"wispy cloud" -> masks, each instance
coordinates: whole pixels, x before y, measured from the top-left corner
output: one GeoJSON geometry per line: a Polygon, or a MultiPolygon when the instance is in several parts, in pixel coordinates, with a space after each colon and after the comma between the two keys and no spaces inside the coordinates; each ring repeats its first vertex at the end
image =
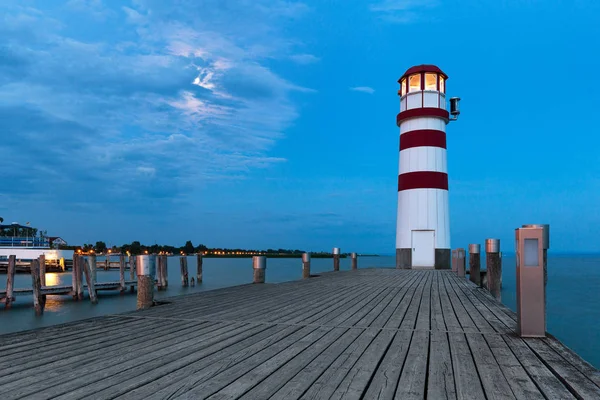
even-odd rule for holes
{"type": "Polygon", "coordinates": [[[88,194],[117,182],[120,188],[102,196],[102,204],[110,208],[112,204],[140,211],[139,205],[165,207],[165,201],[180,201],[188,197],[192,189],[210,180],[242,176],[252,169],[269,167],[285,160],[270,151],[299,114],[291,93],[309,93],[313,90],[285,79],[268,65],[272,58],[291,59],[301,63],[315,62],[316,57],[299,53],[294,40],[284,33],[287,21],[304,17],[311,10],[299,2],[258,0],[254,2],[210,0],[200,2],[183,0],[174,5],[169,2],[138,0],[128,7],[111,7],[100,0],[72,0],[58,11],[28,8],[14,5],[0,5],[4,19],[0,27],[0,118],[2,122],[1,167],[26,163],[30,172],[12,175],[0,190],[0,196],[9,196],[15,201],[34,198],[52,203],[95,204],[99,197],[88,194]],[[79,32],[66,25],[75,15],[84,18],[88,15],[89,30],[79,32]],[[119,26],[119,31],[112,34],[113,26],[119,26]],[[28,188],[22,192],[14,188],[28,188]]]}
{"type": "Polygon", "coordinates": [[[352,91],[362,92],[365,93],[372,94],[376,91],[373,88],[365,86],[360,86],[356,87],[350,87],[349,89],[352,91]]]}
{"type": "Polygon", "coordinates": [[[317,62],[320,61],[320,58],[315,56],[311,54],[295,54],[290,56],[290,59],[295,62],[299,64],[312,64],[317,62]]]}
{"type": "Polygon", "coordinates": [[[424,15],[424,11],[428,10],[439,5],[439,0],[384,0],[379,2],[371,4],[369,8],[373,12],[380,18],[388,22],[397,23],[411,23],[421,19],[424,15]]]}

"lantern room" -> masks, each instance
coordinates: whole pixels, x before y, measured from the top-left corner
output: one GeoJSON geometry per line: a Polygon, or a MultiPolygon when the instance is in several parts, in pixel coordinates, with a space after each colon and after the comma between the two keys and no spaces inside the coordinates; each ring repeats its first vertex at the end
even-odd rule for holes
{"type": "Polygon", "coordinates": [[[437,108],[446,109],[446,87],[447,75],[435,65],[420,65],[409,68],[398,81],[401,88],[398,93],[401,98],[401,112],[417,108],[437,108]]]}

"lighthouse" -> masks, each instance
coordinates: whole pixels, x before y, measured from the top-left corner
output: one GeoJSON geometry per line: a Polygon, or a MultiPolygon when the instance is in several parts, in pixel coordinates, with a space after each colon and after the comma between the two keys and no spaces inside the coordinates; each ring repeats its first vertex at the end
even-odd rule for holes
{"type": "Polygon", "coordinates": [[[450,268],[451,256],[449,214],[446,127],[449,121],[456,119],[459,113],[458,106],[459,98],[450,98],[451,112],[446,110],[446,84],[448,77],[441,69],[433,65],[420,65],[409,68],[399,80],[400,112],[397,116],[397,124],[400,129],[397,226],[396,245],[396,267],[404,269],[417,268],[445,269],[450,268]]]}

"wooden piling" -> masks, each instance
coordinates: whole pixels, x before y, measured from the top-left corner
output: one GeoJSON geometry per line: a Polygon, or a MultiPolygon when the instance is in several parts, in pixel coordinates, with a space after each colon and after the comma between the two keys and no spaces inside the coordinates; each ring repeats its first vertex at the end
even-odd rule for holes
{"type": "Polygon", "coordinates": [[[311,257],[309,253],[303,253],[302,256],[302,275],[303,279],[306,279],[310,278],[311,270],[311,257]]]}
{"type": "Polygon", "coordinates": [[[190,286],[193,287],[195,286],[195,279],[196,278],[192,277],[190,282],[190,286]]]}
{"type": "Polygon", "coordinates": [[[203,279],[203,257],[202,253],[198,253],[197,256],[197,274],[196,279],[198,283],[202,283],[203,279]]]}
{"type": "Polygon", "coordinates": [[[187,287],[189,284],[189,279],[187,265],[187,257],[185,256],[181,256],[180,259],[180,268],[181,274],[182,286],[187,287]]]}
{"type": "Polygon", "coordinates": [[[456,250],[457,252],[457,276],[462,277],[464,278],[466,273],[466,263],[465,250],[464,248],[460,248],[456,250]]]}
{"type": "MultiPolygon", "coordinates": [[[[135,277],[134,273],[136,266],[136,260],[135,256],[131,255],[129,257],[130,278],[131,281],[133,281],[135,277]]],[[[135,289],[135,287],[136,286],[132,285],[130,287],[130,292],[133,293],[135,289]]]]}
{"type": "Polygon", "coordinates": [[[5,304],[5,309],[10,309],[12,306],[14,287],[14,279],[16,267],[16,255],[10,255],[8,259],[7,278],[7,288],[5,304]]]}
{"type": "MultiPolygon", "coordinates": [[[[46,264],[45,255],[41,255],[38,257],[39,267],[40,283],[41,287],[45,287],[46,285],[46,264]]],[[[46,295],[44,294],[40,294],[40,300],[42,307],[42,309],[45,308],[46,299],[46,295]]]]}
{"type": "Polygon", "coordinates": [[[97,299],[97,295],[95,287],[95,283],[93,277],[92,269],[91,268],[90,259],[81,262],[83,271],[85,275],[86,282],[88,287],[88,293],[90,300],[92,304],[97,304],[98,300],[97,299]]]}
{"type": "Polygon", "coordinates": [[[59,260],[59,264],[61,272],[65,272],[66,270],[66,266],[64,257],[61,257],[59,260]]]}
{"type": "Polygon", "coordinates": [[[352,270],[356,270],[358,268],[357,257],[357,253],[351,253],[351,268],[352,270]]]}
{"type": "Polygon", "coordinates": [[[97,283],[97,261],[96,254],[90,254],[88,257],[88,263],[90,270],[91,276],[94,283],[97,283]]]}
{"type": "Polygon", "coordinates": [[[333,248],[333,253],[332,251],[333,257],[333,270],[335,271],[339,271],[340,267],[340,248],[333,248]]]}
{"type": "Polygon", "coordinates": [[[107,253],[106,256],[105,265],[105,269],[107,272],[110,268],[110,253],[107,253]]]}
{"type": "Polygon", "coordinates": [[[126,291],[125,278],[125,257],[122,253],[119,257],[119,263],[120,283],[120,292],[122,293],[126,291]]]}
{"type": "Polygon", "coordinates": [[[265,282],[266,268],[266,256],[253,256],[253,283],[258,284],[265,282]]]}
{"type": "Polygon", "coordinates": [[[165,289],[168,287],[168,259],[167,255],[163,255],[163,285],[165,289]]]}
{"type": "Polygon", "coordinates": [[[497,299],[501,299],[502,279],[502,267],[500,251],[500,239],[486,239],[486,255],[487,277],[487,287],[489,292],[497,299]]]}
{"type": "Polygon", "coordinates": [[[41,286],[46,286],[46,275],[45,277],[46,271],[46,264],[45,255],[40,255],[38,259],[39,260],[40,272],[40,278],[41,286]]]}
{"type": "Polygon", "coordinates": [[[481,265],[480,258],[480,244],[469,244],[469,266],[470,274],[469,278],[471,282],[475,283],[476,285],[481,286],[481,282],[480,265],[481,265]]]}
{"type": "Polygon", "coordinates": [[[83,281],[84,257],[80,255],[77,265],[78,271],[77,275],[78,279],[78,287],[77,292],[78,300],[83,300],[84,297],[83,292],[83,281]]]}
{"type": "Polygon", "coordinates": [[[73,255],[72,264],[72,295],[74,300],[78,300],[78,277],[77,279],[78,270],[77,265],[79,256],[76,254],[73,255]]]}
{"type": "Polygon", "coordinates": [[[138,286],[137,291],[137,310],[148,309],[153,305],[154,285],[153,269],[156,269],[156,256],[142,255],[137,257],[136,261],[137,277],[138,286]]]}
{"type": "Polygon", "coordinates": [[[41,298],[41,290],[40,271],[40,267],[39,260],[33,260],[31,264],[31,271],[33,294],[33,303],[36,315],[42,315],[44,306],[43,302],[41,298]]]}

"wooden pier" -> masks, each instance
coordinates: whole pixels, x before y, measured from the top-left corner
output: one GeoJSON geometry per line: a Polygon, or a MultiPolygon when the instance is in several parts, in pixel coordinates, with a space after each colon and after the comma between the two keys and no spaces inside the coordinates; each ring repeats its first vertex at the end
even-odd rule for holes
{"type": "Polygon", "coordinates": [[[170,398],[211,399],[526,399],[600,399],[600,373],[554,338],[522,339],[515,334],[515,314],[491,297],[489,293],[449,271],[427,271],[384,269],[364,269],[344,272],[330,272],[310,279],[280,284],[252,284],[172,298],[165,304],[143,311],[97,318],[0,337],[0,399],[81,399],[85,398],[162,399],[170,398]]]}

